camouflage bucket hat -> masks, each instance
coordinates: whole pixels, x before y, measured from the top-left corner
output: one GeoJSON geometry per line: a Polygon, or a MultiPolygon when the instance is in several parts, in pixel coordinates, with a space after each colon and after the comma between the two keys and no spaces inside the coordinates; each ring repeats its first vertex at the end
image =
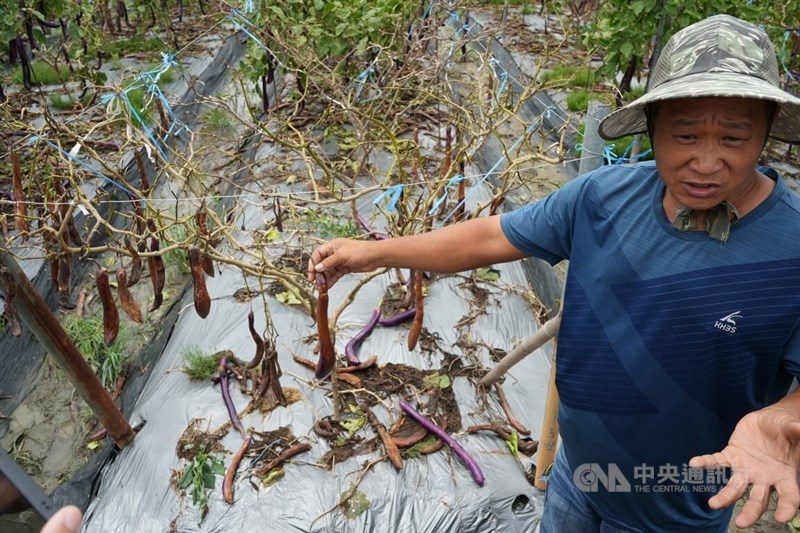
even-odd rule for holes
{"type": "Polygon", "coordinates": [[[668,41],[651,75],[649,91],[641,97],[607,116],[599,126],[600,135],[606,139],[615,139],[624,136],[648,131],[644,107],[650,103],[671,99],[698,97],[736,97],[758,99],[776,102],[780,110],[772,125],[770,136],[791,143],[800,143],[800,99],[779,88],[780,77],[775,52],[767,34],[757,26],[727,15],[715,15],[681,30],[668,41]]]}

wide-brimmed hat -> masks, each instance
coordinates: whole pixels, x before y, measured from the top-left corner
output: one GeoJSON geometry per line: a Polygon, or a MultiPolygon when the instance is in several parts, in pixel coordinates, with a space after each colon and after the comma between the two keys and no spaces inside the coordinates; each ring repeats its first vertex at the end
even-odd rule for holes
{"type": "Polygon", "coordinates": [[[599,125],[599,133],[605,140],[648,131],[644,107],[650,103],[672,99],[698,97],[736,97],[758,99],[776,102],[780,109],[772,124],[770,136],[791,143],[800,143],[800,99],[781,89],[778,65],[773,46],[767,34],[757,26],[728,15],[716,15],[685,28],[674,35],[665,46],[650,77],[650,86],[646,94],[607,116],[599,125]]]}

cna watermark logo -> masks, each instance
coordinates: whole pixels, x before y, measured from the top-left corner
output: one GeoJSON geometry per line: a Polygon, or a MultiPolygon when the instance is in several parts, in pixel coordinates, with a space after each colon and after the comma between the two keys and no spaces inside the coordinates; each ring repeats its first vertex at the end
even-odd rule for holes
{"type": "Polygon", "coordinates": [[[607,492],[620,493],[638,492],[642,493],[657,492],[716,492],[719,486],[728,482],[728,470],[724,468],[707,469],[690,467],[686,464],[681,466],[669,464],[658,466],[643,464],[635,466],[633,470],[632,483],[616,464],[601,465],[596,463],[584,463],[573,471],[573,482],[578,489],[584,492],[596,492],[603,490],[607,492]]]}

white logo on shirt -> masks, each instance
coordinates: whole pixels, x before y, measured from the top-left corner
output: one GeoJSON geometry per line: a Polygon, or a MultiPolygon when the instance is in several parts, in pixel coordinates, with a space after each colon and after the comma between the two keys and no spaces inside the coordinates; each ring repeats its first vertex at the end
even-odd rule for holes
{"type": "Polygon", "coordinates": [[[723,331],[730,333],[736,333],[736,319],[743,318],[740,311],[736,311],[725,316],[719,319],[715,322],[714,327],[723,331]]]}

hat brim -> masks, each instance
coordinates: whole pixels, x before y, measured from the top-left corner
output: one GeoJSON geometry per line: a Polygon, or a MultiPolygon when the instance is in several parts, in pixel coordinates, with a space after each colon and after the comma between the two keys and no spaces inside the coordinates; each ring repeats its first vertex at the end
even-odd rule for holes
{"type": "Polygon", "coordinates": [[[629,135],[647,132],[645,106],[651,103],[674,99],[708,97],[732,97],[756,99],[777,102],[781,108],[772,125],[770,136],[779,140],[791,143],[800,143],[800,99],[761,79],[727,72],[706,72],[687,76],[666,82],[625,106],[615,111],[602,120],[599,127],[599,133],[604,139],[609,140],[629,135]]]}

